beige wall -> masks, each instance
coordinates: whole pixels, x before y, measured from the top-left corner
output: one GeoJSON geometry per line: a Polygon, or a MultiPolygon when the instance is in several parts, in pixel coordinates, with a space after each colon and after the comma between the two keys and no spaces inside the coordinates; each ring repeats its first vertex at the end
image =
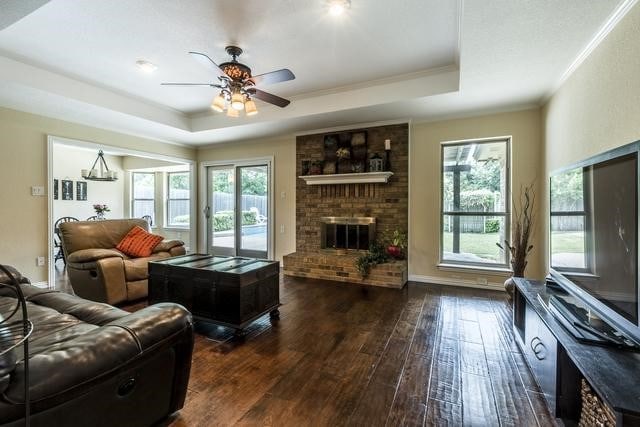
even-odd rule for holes
{"type": "Polygon", "coordinates": [[[47,186],[47,135],[52,135],[118,147],[150,152],[190,159],[195,159],[195,150],[183,147],[117,133],[8,109],[0,108],[0,210],[0,262],[15,266],[34,282],[47,280],[47,267],[36,267],[35,257],[47,255],[47,218],[48,212],[47,197],[32,197],[29,188],[34,185],[47,186]]]}
{"type": "MultiPolygon", "coordinates": [[[[640,139],[640,33],[640,3],[632,9],[550,99],[542,111],[544,134],[545,156],[544,162],[546,179],[554,170],[599,153],[640,139]]],[[[545,223],[548,224],[548,190],[545,188],[545,223]]],[[[544,247],[549,247],[546,239],[544,247]]]]}
{"type": "MultiPolygon", "coordinates": [[[[429,123],[413,123],[411,130],[410,169],[410,205],[409,224],[410,230],[409,273],[414,279],[475,284],[478,278],[486,278],[490,284],[500,284],[506,279],[506,274],[487,274],[479,271],[467,272],[463,270],[438,269],[439,257],[440,208],[440,142],[506,136],[512,136],[512,187],[514,196],[518,196],[521,186],[535,182],[535,191],[539,194],[542,183],[541,160],[542,154],[540,109],[523,111],[429,123]]],[[[542,233],[538,225],[533,236],[534,249],[530,257],[526,274],[530,277],[543,277],[542,233]]],[[[539,203],[538,210],[542,209],[539,203]]]]}
{"type": "MultiPolygon", "coordinates": [[[[275,224],[274,243],[275,259],[282,261],[282,256],[289,253],[295,252],[295,186],[296,182],[295,169],[295,136],[285,136],[280,138],[232,142],[198,150],[198,162],[209,161],[216,161],[239,160],[256,158],[273,157],[274,181],[274,196],[275,224]],[[281,226],[284,226],[284,233],[281,233],[281,226]],[[285,198],[281,198],[284,191],[285,198]]],[[[198,230],[199,241],[202,237],[204,230],[198,230]]],[[[199,215],[202,215],[199,208],[199,215]]]]}

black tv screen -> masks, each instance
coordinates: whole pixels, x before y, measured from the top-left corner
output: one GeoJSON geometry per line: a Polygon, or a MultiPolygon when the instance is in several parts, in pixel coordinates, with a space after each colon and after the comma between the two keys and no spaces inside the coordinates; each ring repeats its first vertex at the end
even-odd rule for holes
{"type": "Polygon", "coordinates": [[[565,170],[552,176],[550,182],[550,267],[568,279],[570,283],[637,327],[638,323],[638,155],[637,148],[621,155],[604,155],[592,163],[565,170]]]}

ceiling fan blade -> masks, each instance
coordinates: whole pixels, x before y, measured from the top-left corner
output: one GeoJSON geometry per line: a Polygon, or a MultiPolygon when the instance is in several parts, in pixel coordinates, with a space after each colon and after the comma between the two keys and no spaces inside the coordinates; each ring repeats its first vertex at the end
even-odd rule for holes
{"type": "Polygon", "coordinates": [[[295,75],[288,69],[281,69],[275,71],[254,76],[250,78],[254,85],[268,84],[272,84],[291,80],[295,79],[295,75]]]}
{"type": "Polygon", "coordinates": [[[209,83],[182,83],[164,82],[159,84],[166,86],[207,86],[219,88],[222,88],[222,86],[217,84],[209,83]]]}
{"type": "Polygon", "coordinates": [[[255,88],[251,88],[246,91],[256,98],[268,103],[278,106],[283,108],[290,104],[290,101],[286,99],[277,96],[260,90],[255,88]]]}
{"type": "Polygon", "coordinates": [[[209,56],[203,53],[191,51],[188,53],[204,66],[208,69],[214,72],[217,76],[227,77],[225,73],[219,67],[209,56]]]}

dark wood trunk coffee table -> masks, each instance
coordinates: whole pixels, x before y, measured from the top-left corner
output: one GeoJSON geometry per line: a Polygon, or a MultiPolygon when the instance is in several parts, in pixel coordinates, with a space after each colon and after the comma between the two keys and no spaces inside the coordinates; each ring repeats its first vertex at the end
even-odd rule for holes
{"type": "Polygon", "coordinates": [[[267,313],[273,318],[279,318],[279,261],[273,261],[240,257],[224,257],[199,254],[191,254],[149,262],[149,282],[148,299],[150,304],[162,302],[172,302],[181,304],[191,312],[195,319],[233,328],[237,336],[244,336],[246,326],[267,313]]]}

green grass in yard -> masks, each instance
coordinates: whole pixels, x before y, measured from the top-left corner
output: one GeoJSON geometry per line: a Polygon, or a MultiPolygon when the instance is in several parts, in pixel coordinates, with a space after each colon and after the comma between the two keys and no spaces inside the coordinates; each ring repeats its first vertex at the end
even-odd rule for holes
{"type": "MultiPolygon", "coordinates": [[[[499,233],[461,233],[460,238],[460,252],[471,253],[483,258],[493,260],[498,260],[500,254],[500,250],[496,245],[499,241],[499,233]]],[[[453,240],[452,233],[446,233],[445,231],[443,244],[445,252],[452,252],[452,248],[453,240]]]]}
{"type": "MultiPolygon", "coordinates": [[[[496,245],[499,241],[499,233],[462,233],[460,236],[460,252],[471,253],[486,259],[499,260],[500,250],[496,245]]],[[[584,236],[583,232],[554,232],[552,240],[553,253],[584,253],[584,236]]],[[[444,233],[444,240],[443,244],[445,252],[452,252],[452,246],[453,242],[452,233],[444,233]]],[[[537,251],[541,248],[535,248],[537,251]]]]}
{"type": "Polygon", "coordinates": [[[584,253],[584,232],[553,232],[551,240],[552,252],[555,253],[584,253]]]}

